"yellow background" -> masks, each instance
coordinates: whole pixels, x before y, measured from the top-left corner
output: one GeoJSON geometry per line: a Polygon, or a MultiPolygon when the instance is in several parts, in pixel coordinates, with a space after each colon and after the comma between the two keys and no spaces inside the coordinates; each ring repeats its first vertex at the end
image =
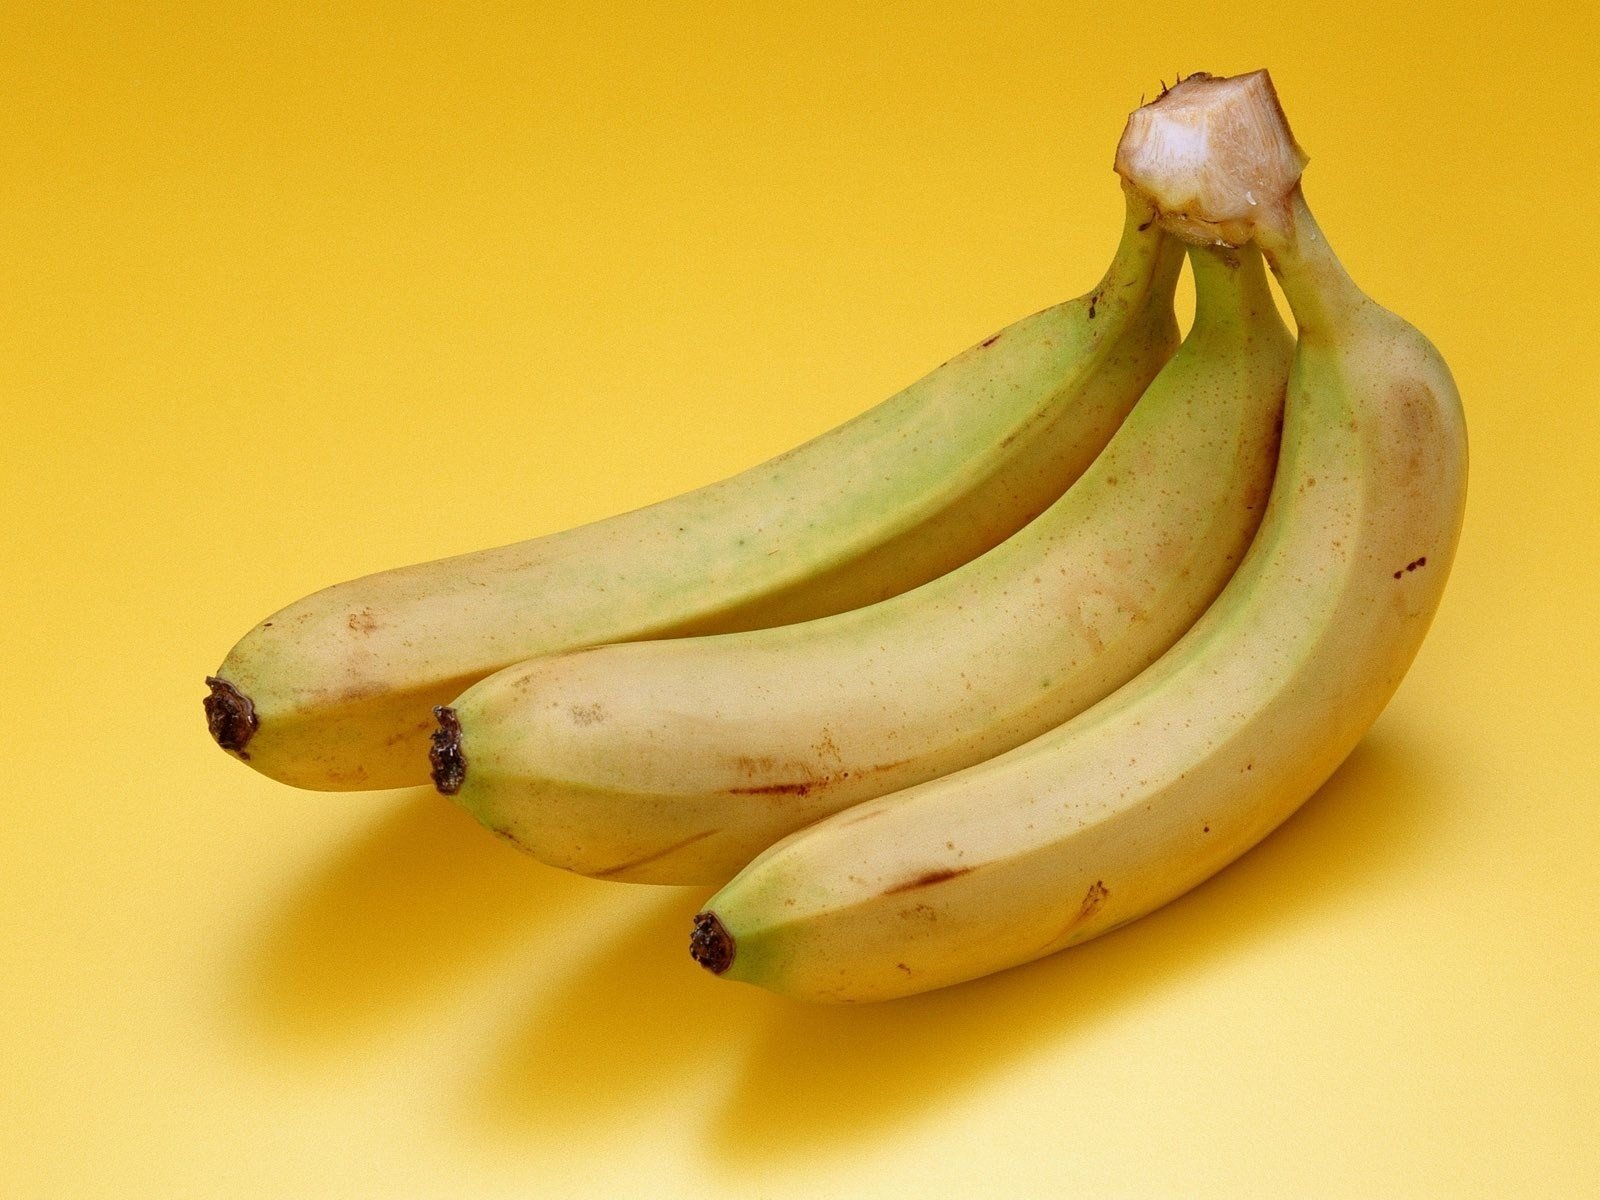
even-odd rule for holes
{"type": "Polygon", "coordinates": [[[1600,665],[1595,460],[1600,451],[1592,27],[1575,4],[1415,5],[1358,1],[1282,10],[1158,5],[321,5],[14,5],[0,32],[0,394],[3,398],[5,840],[0,845],[0,1193],[10,1198],[982,1195],[1450,1197],[1600,1195],[1600,665]],[[695,970],[684,948],[698,893],[567,878],[519,856],[430,792],[321,796],[274,785],[216,751],[203,730],[201,676],[266,612],[336,579],[578,524],[734,472],[847,417],[1013,318],[1089,288],[1109,258],[1121,217],[1110,159],[1125,113],[1179,70],[1235,71],[1270,66],[1310,165],[1306,192],[1353,275],[1434,338],[1458,375],[1474,442],[1471,504],[1459,561],[1437,625],[1399,695],[1349,764],[1287,826],[1227,873],[1147,920],[1054,960],[925,998],[851,1011],[802,1007],[695,970]]]}

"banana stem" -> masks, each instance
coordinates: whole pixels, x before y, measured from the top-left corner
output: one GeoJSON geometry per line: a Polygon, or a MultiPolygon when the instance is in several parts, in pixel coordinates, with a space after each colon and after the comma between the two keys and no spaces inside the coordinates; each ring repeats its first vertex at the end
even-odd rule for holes
{"type": "Polygon", "coordinates": [[[1190,338],[1236,337],[1249,330],[1256,315],[1273,310],[1274,305],[1260,253],[1252,245],[1243,247],[1189,246],[1189,253],[1196,289],[1196,308],[1190,338]]]}
{"type": "Polygon", "coordinates": [[[1164,228],[1191,243],[1239,245],[1249,240],[1259,213],[1289,196],[1307,160],[1292,135],[1268,73],[1264,70],[1224,79],[1199,72],[1189,76],[1130,114],[1115,160],[1115,171],[1158,208],[1164,228]]]}
{"type": "Polygon", "coordinates": [[[1329,338],[1349,324],[1371,301],[1361,291],[1335,255],[1307,205],[1301,187],[1297,184],[1283,203],[1263,211],[1255,223],[1254,241],[1260,246],[1282,288],[1303,337],[1329,338]]]}
{"type": "Polygon", "coordinates": [[[1160,213],[1150,199],[1125,182],[1123,188],[1125,203],[1125,220],[1120,240],[1113,258],[1093,294],[1098,297],[1106,296],[1122,282],[1137,279],[1145,281],[1139,300],[1152,295],[1168,295],[1172,290],[1184,258],[1182,244],[1167,235],[1160,222],[1160,213]]]}
{"type": "MultiPolygon", "coordinates": [[[[1299,180],[1306,158],[1293,137],[1267,71],[1260,71],[1225,79],[1197,72],[1131,114],[1117,153],[1116,168],[1129,189],[1156,207],[1163,228],[1194,245],[1238,247],[1252,241],[1260,247],[1278,278],[1304,338],[1331,337],[1371,303],[1350,278],[1329,247],[1305,201],[1299,180]]],[[[1202,258],[1195,260],[1199,287],[1202,258]]]]}

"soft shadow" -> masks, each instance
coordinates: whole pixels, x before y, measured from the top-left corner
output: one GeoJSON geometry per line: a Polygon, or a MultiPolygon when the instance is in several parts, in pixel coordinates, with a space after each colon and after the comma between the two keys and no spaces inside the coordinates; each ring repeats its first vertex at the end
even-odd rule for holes
{"type": "Polygon", "coordinates": [[[1443,773],[1420,758],[1415,741],[1384,730],[1368,738],[1319,792],[1274,834],[1219,875],[1156,913],[1081,947],[986,979],[904,1000],[855,1008],[791,1005],[775,1010],[756,1041],[706,1141],[709,1157],[733,1172],[761,1170],[780,1158],[842,1153],[1038,1047],[1060,1043],[1142,995],[1171,985],[1196,969],[1309,916],[1357,888],[1394,885],[1446,805],[1443,773]]]}
{"type": "Polygon", "coordinates": [[[608,910],[590,914],[597,925],[618,923],[625,931],[585,961],[554,995],[542,983],[537,989],[546,997],[515,1020],[508,1042],[494,1051],[491,1064],[469,1103],[476,1122],[511,1142],[525,1141],[531,1134],[608,1128],[648,1096],[677,1084],[680,1105],[686,1089],[704,1088],[708,1073],[718,1082],[717,1067],[734,1065],[778,998],[752,989],[731,988],[695,967],[688,955],[689,920],[709,893],[707,889],[640,887],[608,888],[608,910]]]}
{"type": "Polygon", "coordinates": [[[576,894],[570,880],[488,835],[469,815],[429,790],[418,789],[303,881],[248,945],[241,966],[239,1008],[244,1021],[275,1040],[309,1053],[328,1053],[388,1028],[442,1000],[470,972],[527,937],[531,927],[564,909],[576,894]]]}
{"type": "Polygon", "coordinates": [[[1381,731],[1365,741],[1316,796],[1264,843],[1211,881],[1153,915],[1077,949],[986,979],[905,1000],[856,1008],[806,1005],[713,978],[691,965],[686,948],[690,917],[707,894],[704,889],[606,888],[585,912],[597,932],[621,927],[556,990],[535,985],[542,998],[518,1017],[468,1098],[468,1119],[510,1145],[535,1136],[603,1137],[653,1096],[697,1117],[692,1132],[708,1159],[730,1173],[756,1172],[783,1158],[844,1153],[1033,1050],[1068,1039],[1103,1015],[1271,933],[1376,880],[1391,887],[1442,808],[1444,775],[1394,732],[1381,731]]]}

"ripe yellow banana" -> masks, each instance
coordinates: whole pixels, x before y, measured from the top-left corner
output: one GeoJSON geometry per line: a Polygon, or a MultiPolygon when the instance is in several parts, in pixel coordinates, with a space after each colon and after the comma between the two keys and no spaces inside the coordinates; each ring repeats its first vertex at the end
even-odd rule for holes
{"type": "Polygon", "coordinates": [[[1385,705],[1411,663],[1439,601],[1458,537],[1465,498],[1467,441],[1458,396],[1444,361],[1419,332],[1360,293],[1332,254],[1298,190],[1300,157],[1263,72],[1233,80],[1196,79],[1137,115],[1118,168],[1151,191],[1177,227],[1208,240],[1253,236],[1272,262],[1301,329],[1288,394],[1279,469],[1263,524],[1243,564],[1205,617],[1154,666],[1087,713],[1002,757],[830,817],[772,847],[711,899],[697,919],[690,949],[712,971],[810,1000],[860,1001],[894,997],[972,978],[1082,942],[1150,911],[1205,879],[1260,840],[1308,797],[1348,754],[1385,705]]]}
{"type": "Polygon", "coordinates": [[[1194,328],[1090,469],[1045,513],[991,552],[924,586],[871,606],[790,626],[706,637],[608,646],[522,663],[479,682],[442,713],[440,778],[483,823],[548,863],[587,874],[634,882],[721,883],[780,836],[853,804],[957,770],[1011,749],[1082,711],[1148,666],[1187,630],[1221,590],[1249,546],[1271,485],[1292,341],[1277,312],[1258,251],[1194,249],[1197,302],[1194,328]]]}
{"type": "Polygon", "coordinates": [[[641,510],[536,540],[365,577],[316,593],[265,619],[235,646],[208,685],[207,721],[218,744],[277,780],[314,789],[363,789],[426,783],[431,712],[486,675],[527,658],[597,644],[758,628],[814,618],[878,601],[937,577],[1000,543],[1052,503],[1096,456],[1177,344],[1171,298],[1183,250],[1155,226],[1152,206],[1129,193],[1127,223],[1113,263],[1093,292],[1010,325],[853,421],[740,475],[641,510]]]}

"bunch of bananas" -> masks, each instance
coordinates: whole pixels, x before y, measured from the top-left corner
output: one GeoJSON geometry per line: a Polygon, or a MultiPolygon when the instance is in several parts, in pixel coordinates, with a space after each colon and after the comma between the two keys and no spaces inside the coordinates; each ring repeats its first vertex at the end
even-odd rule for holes
{"type": "Polygon", "coordinates": [[[1439,601],[1459,533],[1467,477],[1464,423],[1448,368],[1419,332],[1366,297],[1338,264],[1298,184],[1304,163],[1265,71],[1228,79],[1193,75],[1132,114],[1117,153],[1127,217],[1112,264],[1092,292],[1006,327],[864,415],[744,474],[632,513],[544,538],[359,579],[313,594],[256,626],[208,681],[207,720],[220,745],[277,780],[324,790],[402,786],[432,779],[494,831],[546,863],[609,880],[721,885],[693,924],[691,952],[709,970],[804,999],[877,1000],[950,984],[1051,953],[1131,921],[1207,878],[1266,835],[1326,780],[1376,718],[1409,666],[1439,601]],[[1171,302],[1185,252],[1196,284],[1195,321],[1180,346],[1171,302]],[[1299,328],[1296,340],[1280,321],[1262,258],[1274,272],[1299,328]]]}

